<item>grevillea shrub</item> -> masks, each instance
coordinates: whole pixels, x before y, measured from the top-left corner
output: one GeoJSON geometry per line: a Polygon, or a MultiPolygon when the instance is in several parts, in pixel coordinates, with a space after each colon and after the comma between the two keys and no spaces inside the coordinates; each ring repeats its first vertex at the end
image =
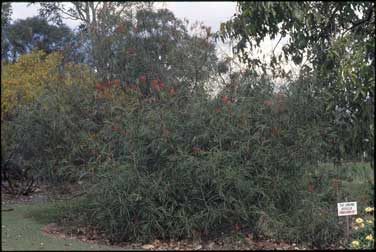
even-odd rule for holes
{"type": "MultiPolygon", "coordinates": [[[[287,224],[289,229],[295,227],[293,221],[304,216],[290,216],[286,213],[295,213],[302,207],[306,210],[313,205],[304,203],[310,195],[302,182],[302,178],[312,157],[312,141],[307,141],[307,136],[311,136],[312,127],[308,123],[298,125],[298,121],[288,119],[298,117],[291,108],[297,104],[288,104],[287,97],[281,94],[273,97],[272,93],[245,97],[236,97],[224,94],[214,99],[210,99],[202,96],[181,96],[178,89],[170,93],[167,83],[164,88],[158,91],[158,95],[135,104],[132,110],[125,111],[114,137],[119,144],[112,150],[113,158],[102,165],[97,174],[94,186],[82,203],[79,214],[86,217],[85,223],[90,224],[106,233],[112,241],[137,240],[145,241],[156,238],[182,238],[207,237],[233,231],[235,228],[249,230],[258,235],[284,232],[287,224]]],[[[287,239],[304,239],[311,236],[302,237],[292,231],[287,239]]],[[[329,217],[321,220],[319,228],[334,221],[329,217]]],[[[308,224],[301,221],[296,224],[302,226],[308,224]]],[[[327,228],[337,229],[336,225],[327,228]]],[[[318,197],[315,202],[321,202],[318,197]]]]}

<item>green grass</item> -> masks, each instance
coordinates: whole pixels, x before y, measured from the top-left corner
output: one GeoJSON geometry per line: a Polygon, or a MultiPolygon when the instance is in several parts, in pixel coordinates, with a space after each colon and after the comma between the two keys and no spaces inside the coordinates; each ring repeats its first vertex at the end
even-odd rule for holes
{"type": "Polygon", "coordinates": [[[50,202],[45,204],[33,205],[28,204],[22,205],[13,205],[3,206],[2,209],[8,208],[12,208],[15,210],[7,212],[3,211],[1,215],[2,221],[2,250],[18,250],[22,251],[29,250],[36,250],[38,251],[49,250],[125,250],[118,247],[113,247],[95,244],[84,243],[78,240],[58,238],[52,235],[46,234],[41,231],[42,227],[47,224],[53,222],[56,212],[53,205],[50,202]]]}

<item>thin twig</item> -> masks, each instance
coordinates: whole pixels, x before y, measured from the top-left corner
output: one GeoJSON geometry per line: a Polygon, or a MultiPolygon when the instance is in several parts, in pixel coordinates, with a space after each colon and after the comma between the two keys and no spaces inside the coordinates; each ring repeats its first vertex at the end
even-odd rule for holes
{"type": "Polygon", "coordinates": [[[273,56],[275,51],[275,50],[279,44],[283,36],[281,35],[279,40],[275,46],[272,52],[273,56]]]}

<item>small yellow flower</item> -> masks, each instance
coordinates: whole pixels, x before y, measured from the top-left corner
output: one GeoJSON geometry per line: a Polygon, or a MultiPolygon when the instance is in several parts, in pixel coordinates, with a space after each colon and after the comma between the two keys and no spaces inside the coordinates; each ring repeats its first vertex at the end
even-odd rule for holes
{"type": "Polygon", "coordinates": [[[364,222],[363,224],[362,222],[360,225],[361,228],[364,228],[365,226],[364,222]]]}
{"type": "Polygon", "coordinates": [[[359,224],[363,223],[363,219],[361,218],[357,218],[356,221],[357,224],[359,224]]]}
{"type": "Polygon", "coordinates": [[[366,221],[368,224],[372,224],[374,222],[372,220],[368,220],[366,221]]]}
{"type": "Polygon", "coordinates": [[[365,207],[365,212],[368,213],[375,211],[374,210],[374,208],[372,207],[367,207],[366,209],[365,207]]]}
{"type": "Polygon", "coordinates": [[[370,236],[369,234],[366,238],[366,240],[373,241],[373,237],[371,233],[370,236]]]}
{"type": "Polygon", "coordinates": [[[351,244],[354,246],[359,246],[359,241],[353,241],[351,244]]]}
{"type": "Polygon", "coordinates": [[[356,226],[353,228],[356,230],[360,229],[356,226]]]}

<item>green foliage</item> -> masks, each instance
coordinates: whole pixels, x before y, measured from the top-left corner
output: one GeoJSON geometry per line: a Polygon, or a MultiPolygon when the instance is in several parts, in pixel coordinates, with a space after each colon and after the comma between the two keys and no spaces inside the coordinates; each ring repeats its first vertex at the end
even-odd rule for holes
{"type": "MultiPolygon", "coordinates": [[[[272,236],[296,242],[308,242],[317,247],[324,247],[339,240],[342,235],[342,225],[335,213],[336,202],[347,197],[357,197],[354,192],[361,194],[359,201],[369,202],[369,188],[364,188],[365,175],[355,168],[321,166],[320,161],[331,161],[357,157],[365,150],[373,150],[373,86],[374,71],[370,66],[374,63],[368,37],[364,33],[372,19],[356,16],[352,7],[345,3],[240,3],[241,13],[223,28],[233,38],[240,38],[238,50],[246,49],[246,41],[257,47],[265,36],[281,32],[292,37],[292,41],[285,47],[284,54],[299,63],[305,53],[313,55],[309,60],[314,69],[303,67],[300,77],[275,91],[276,85],[265,75],[257,77],[254,69],[233,71],[229,58],[218,63],[210,28],[197,26],[198,33],[189,34],[186,25],[167,10],[138,9],[134,15],[126,7],[134,4],[76,2],[69,8],[69,15],[82,21],[81,36],[90,56],[89,66],[63,63],[60,56],[52,70],[45,66],[42,78],[35,78],[34,73],[26,72],[27,82],[20,81],[18,63],[7,66],[7,88],[13,83],[27,84],[23,91],[38,91],[28,102],[14,108],[14,117],[5,121],[2,144],[5,156],[14,151],[19,163],[52,182],[85,182],[87,196],[66,209],[69,220],[94,227],[106,233],[112,241],[145,241],[157,238],[206,238],[239,229],[250,231],[256,235],[272,236]],[[333,23],[343,31],[353,19],[360,23],[348,34],[339,37],[329,24],[333,23]],[[223,86],[214,97],[207,91],[214,76],[222,79],[223,86]],[[93,72],[98,76],[99,83],[95,80],[93,72]]],[[[64,3],[42,3],[41,13],[58,21],[64,11],[64,3]]],[[[360,3],[360,12],[367,15],[368,3],[360,3]]],[[[278,67],[273,59],[272,67],[278,67]]]]}
{"type": "Polygon", "coordinates": [[[3,59],[7,57],[5,57],[7,51],[9,47],[9,43],[6,38],[6,28],[9,26],[11,18],[12,11],[11,4],[10,2],[2,2],[1,5],[1,31],[2,29],[1,38],[1,59],[3,62],[3,59]]]}
{"type": "MultiPolygon", "coordinates": [[[[361,37],[367,39],[365,41],[355,40],[356,44],[368,43],[372,41],[372,36],[368,36],[367,32],[374,33],[373,27],[374,23],[374,4],[370,2],[344,3],[334,2],[261,2],[257,3],[251,2],[238,2],[239,14],[235,15],[234,18],[221,25],[221,38],[231,38],[237,40],[236,50],[244,55],[244,59],[253,64],[258,65],[262,62],[250,56],[252,55],[244,49],[255,50],[260,44],[263,39],[268,35],[273,40],[279,33],[282,37],[287,37],[291,38],[289,42],[283,48],[282,56],[286,58],[291,57],[296,64],[302,63],[304,53],[308,53],[308,58],[317,68],[320,63],[327,61],[327,49],[332,48],[332,42],[336,40],[336,36],[346,36],[347,32],[357,37],[361,37]]],[[[372,49],[368,48],[369,54],[367,56],[374,60],[374,51],[372,57],[372,49]]],[[[272,66],[282,59],[271,61],[272,66]]]]}
{"type": "Polygon", "coordinates": [[[46,20],[40,17],[39,16],[18,20],[9,25],[6,30],[9,50],[6,54],[14,63],[20,55],[29,53],[33,50],[41,50],[48,54],[55,51],[63,51],[64,48],[68,47],[72,40],[73,34],[69,27],[65,25],[56,26],[48,24],[46,20]]]}
{"type": "MultiPolygon", "coordinates": [[[[132,2],[126,3],[117,2],[105,4],[99,3],[95,6],[89,2],[72,3],[72,7],[68,7],[71,15],[82,22],[80,35],[83,39],[89,64],[97,71],[99,79],[104,82],[111,80],[118,79],[125,85],[136,84],[140,77],[147,79],[146,86],[140,87],[145,95],[151,95],[152,88],[150,84],[152,80],[156,79],[164,82],[175,83],[181,82],[185,84],[179,87],[180,91],[187,93],[195,89],[202,90],[203,85],[213,73],[217,59],[215,52],[215,44],[209,28],[202,25],[197,25],[195,33],[189,34],[185,23],[175,17],[172,12],[166,9],[153,10],[147,3],[136,3],[132,2]],[[87,14],[88,9],[96,15],[87,14]]],[[[42,16],[49,17],[57,22],[63,10],[64,3],[42,3],[40,11],[42,16]]]]}
{"type": "Polygon", "coordinates": [[[84,42],[92,67],[96,69],[100,78],[104,81],[111,80],[110,72],[111,64],[111,58],[116,55],[111,52],[114,46],[111,42],[113,34],[118,32],[117,25],[129,22],[134,22],[134,12],[136,13],[141,9],[148,9],[154,4],[151,2],[113,2],[109,3],[101,2],[96,3],[92,2],[70,2],[70,7],[67,3],[49,2],[40,3],[41,8],[39,10],[41,16],[60,25],[62,22],[62,16],[66,15],[70,18],[77,20],[81,23],[80,27],[83,32],[79,35],[84,38],[84,42]]]}
{"type": "MultiPolygon", "coordinates": [[[[287,123],[288,118],[296,116],[288,103],[285,110],[277,110],[264,103],[264,98],[271,98],[276,103],[282,103],[282,98],[266,96],[243,98],[235,102],[218,98],[213,100],[197,96],[165,96],[161,94],[161,98],[136,104],[133,110],[125,112],[119,131],[125,134],[113,133],[113,138],[107,138],[107,146],[113,146],[113,149],[106,149],[112,158],[102,163],[98,171],[93,188],[76,213],[86,217],[84,221],[105,232],[113,241],[132,240],[146,241],[155,238],[192,238],[214,236],[223,232],[228,233],[238,224],[257,234],[269,235],[268,230],[281,232],[288,223],[291,230],[296,231],[296,225],[302,229],[308,223],[304,222],[293,223],[292,218],[287,213],[295,213],[294,220],[301,218],[299,210],[311,209],[314,202],[319,203],[323,196],[314,197],[307,194],[305,185],[301,184],[301,177],[305,174],[307,165],[310,159],[312,143],[306,141],[310,128],[287,123]]],[[[334,219],[322,217],[313,230],[298,236],[300,240],[310,239],[318,232],[330,232],[337,227],[331,225],[334,219]]],[[[326,244],[338,237],[339,232],[333,232],[329,238],[324,233],[317,239],[326,244]]],[[[317,208],[328,209],[328,204],[318,204],[317,208]]]]}
{"type": "Polygon", "coordinates": [[[332,124],[330,126],[341,141],[337,141],[338,159],[342,159],[344,155],[355,155],[349,149],[353,150],[358,157],[363,151],[373,154],[374,136],[374,89],[375,63],[374,30],[375,22],[374,3],[370,2],[277,2],[238,2],[239,14],[221,26],[220,37],[236,40],[235,49],[242,60],[253,67],[261,66],[265,72],[269,65],[274,75],[286,76],[282,66],[290,61],[302,66],[300,76],[310,76],[314,84],[310,91],[325,104],[326,110],[321,114],[328,113],[332,115],[326,120],[332,124]],[[273,40],[280,33],[281,38],[290,38],[283,46],[281,54],[277,55],[273,53],[270,63],[263,62],[253,56],[253,52],[260,46],[261,41],[269,36],[273,40]]]}
{"type": "Polygon", "coordinates": [[[169,11],[165,9],[155,11],[146,9],[138,11],[134,19],[118,18],[104,15],[98,17],[104,24],[112,26],[114,30],[108,31],[108,27],[103,25],[98,27],[94,39],[92,33],[87,33],[88,40],[93,42],[94,46],[91,61],[101,74],[99,76],[104,81],[115,79],[120,79],[126,85],[142,82],[139,78],[145,78],[146,83],[140,83],[140,87],[144,95],[150,96],[152,92],[151,82],[155,79],[168,83],[182,83],[179,87],[180,92],[188,93],[193,89],[200,89],[213,73],[217,58],[215,54],[215,46],[209,28],[202,27],[198,29],[202,34],[190,35],[184,23],[178,19],[169,11]]]}
{"type": "Polygon", "coordinates": [[[1,26],[2,28],[10,22],[11,18],[12,11],[11,4],[10,2],[3,2],[1,5],[1,26]]]}
{"type": "MultiPolygon", "coordinates": [[[[85,170],[74,169],[77,164],[83,165],[87,160],[90,140],[87,136],[93,126],[87,120],[94,112],[92,104],[94,104],[94,78],[85,66],[68,64],[63,67],[63,72],[59,74],[57,67],[59,57],[52,56],[50,64],[44,63],[46,70],[45,75],[40,71],[37,79],[31,79],[30,83],[20,82],[27,87],[23,91],[32,91],[33,95],[29,97],[28,103],[21,103],[13,110],[12,118],[2,122],[6,130],[2,131],[2,147],[4,147],[4,158],[8,159],[11,153],[15,153],[14,161],[23,167],[32,167],[34,175],[40,175],[51,178],[74,177],[76,181],[85,170]]],[[[18,78],[24,76],[31,77],[36,76],[29,73],[25,73],[18,78]]],[[[16,64],[9,66],[17,69],[16,64]]]]}

